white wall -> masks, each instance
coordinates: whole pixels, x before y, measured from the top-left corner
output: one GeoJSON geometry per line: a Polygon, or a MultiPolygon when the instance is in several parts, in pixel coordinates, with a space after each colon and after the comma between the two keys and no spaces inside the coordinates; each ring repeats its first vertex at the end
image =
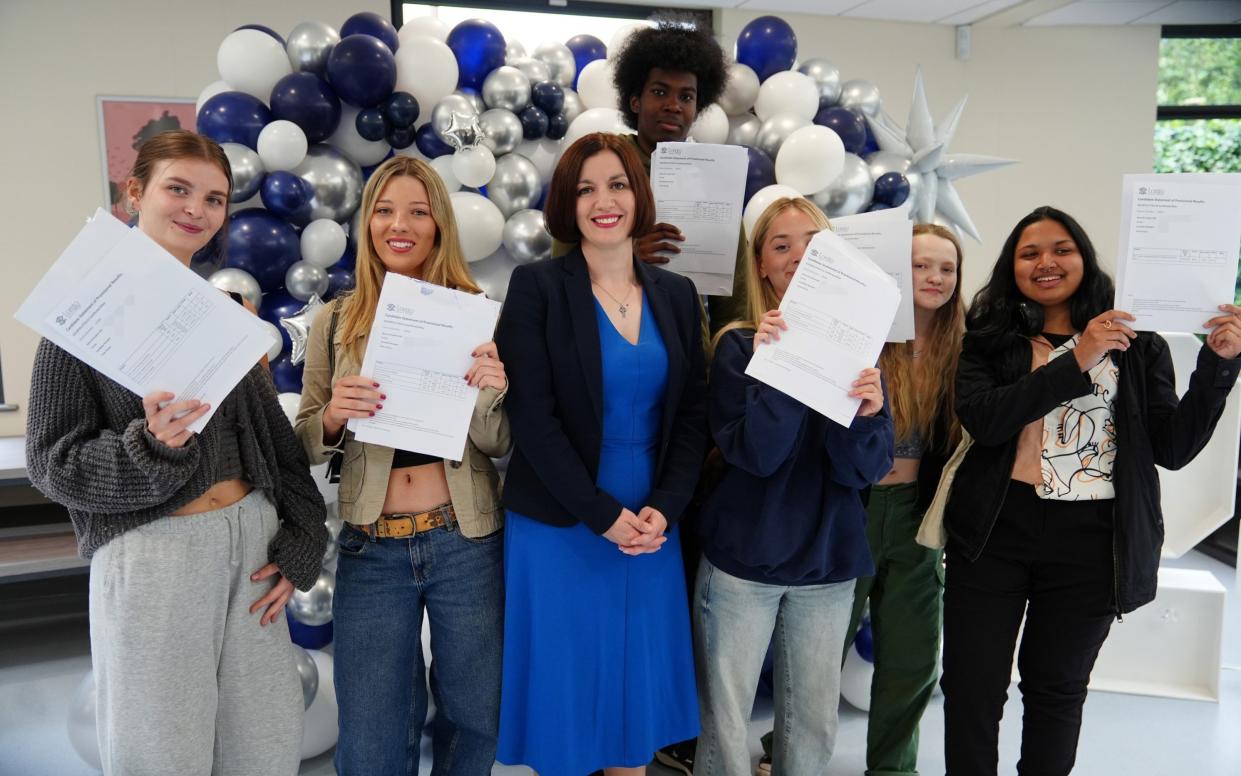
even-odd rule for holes
{"type": "MultiPolygon", "coordinates": [[[[890,114],[905,123],[916,65],[923,66],[933,114],[941,117],[963,93],[971,97],[951,150],[1020,158],[1022,164],[960,182],[959,188],[984,238],[983,246],[967,245],[966,286],[971,292],[982,280],[1011,224],[1037,204],[1055,204],[1080,217],[1109,263],[1117,240],[1119,175],[1150,170],[1159,28],[975,28],[973,57],[965,63],[955,60],[952,28],[783,14],[798,32],[801,57],[825,56],[839,66],[846,78],[865,78],[878,84],[890,114]]],[[[317,19],[339,26],[349,14],[367,9],[387,16],[390,5],[382,0],[216,0],[110,0],[106,2],[0,0],[0,175],[0,221],[8,240],[0,270],[0,342],[7,399],[24,407],[36,337],[10,317],[43,272],[100,201],[101,171],[95,97],[101,94],[192,98],[215,78],[215,51],[226,34],[243,23],[263,23],[284,34],[302,20],[317,19]]],[[[722,11],[720,32],[733,37],[756,14],[722,11]]],[[[0,436],[23,434],[25,415],[0,413],[0,436]]]]}

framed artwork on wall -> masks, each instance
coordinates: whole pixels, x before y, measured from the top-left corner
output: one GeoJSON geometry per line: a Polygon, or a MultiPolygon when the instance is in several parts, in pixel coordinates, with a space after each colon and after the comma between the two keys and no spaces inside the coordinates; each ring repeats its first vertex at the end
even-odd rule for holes
{"type": "Polygon", "coordinates": [[[146,139],[161,132],[181,128],[193,130],[196,122],[194,99],[109,96],[97,97],[100,144],[103,168],[103,202],[118,219],[128,222],[130,217],[121,206],[121,190],[135,159],[137,150],[146,139]]]}

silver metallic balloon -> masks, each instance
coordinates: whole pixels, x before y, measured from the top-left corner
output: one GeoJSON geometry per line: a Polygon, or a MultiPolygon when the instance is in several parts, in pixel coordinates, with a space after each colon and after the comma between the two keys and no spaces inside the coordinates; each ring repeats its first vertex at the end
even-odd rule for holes
{"type": "Polygon", "coordinates": [[[923,186],[922,175],[913,169],[911,160],[906,156],[893,152],[875,151],[865,157],[872,181],[877,181],[879,177],[889,172],[898,172],[905,176],[910,186],[910,193],[906,201],[912,203],[917,202],[923,186]]]}
{"type": "Polygon", "coordinates": [[[584,104],[576,91],[572,89],[564,89],[564,106],[561,111],[565,117],[568,124],[572,124],[573,120],[577,118],[585,109],[584,104]]]}
{"type": "Polygon", "coordinates": [[[530,103],[531,89],[531,81],[521,70],[511,66],[502,66],[490,72],[486,77],[482,86],[482,99],[487,107],[504,109],[515,113],[526,107],[530,103]]]}
{"type": "Polygon", "coordinates": [[[839,100],[839,106],[852,110],[859,111],[869,116],[876,117],[880,114],[882,104],[878,88],[871,82],[859,79],[847,81],[842,85],[839,100]]]}
{"type": "Polygon", "coordinates": [[[316,295],[312,295],[305,305],[292,315],[280,318],[280,325],[289,333],[292,346],[289,360],[295,365],[305,361],[306,349],[311,328],[314,318],[325,305],[321,298],[316,295]]]}
{"type": "Polygon", "coordinates": [[[321,626],[332,620],[332,602],[334,594],[335,580],[333,573],[325,569],[320,574],[314,586],[308,591],[295,590],[288,603],[292,616],[301,623],[311,626],[321,626]]]}
{"type": "Polygon", "coordinates": [[[471,118],[477,117],[479,113],[470,99],[462,95],[454,93],[442,98],[433,109],[431,117],[431,123],[434,130],[439,137],[446,142],[445,132],[455,123],[459,126],[468,123],[471,118]]]}
{"type": "Polygon", "coordinates": [[[810,120],[791,113],[777,113],[762,123],[755,137],[753,146],[767,153],[774,161],[780,148],[786,139],[797,130],[812,125],[810,120]]]}
{"type": "Polygon", "coordinates": [[[510,277],[516,264],[502,247],[489,256],[483,259],[470,264],[471,275],[489,299],[504,302],[510,277]]]}
{"type": "Polygon", "coordinates": [[[486,111],[479,117],[479,121],[483,135],[481,143],[490,149],[496,157],[512,152],[523,139],[523,129],[520,119],[510,110],[499,108],[495,108],[486,111]]]}
{"type": "Polygon", "coordinates": [[[489,107],[485,104],[481,95],[475,92],[466,91],[458,89],[453,93],[466,99],[471,105],[476,113],[480,114],[489,107]]]}
{"type": "Polygon", "coordinates": [[[755,145],[757,135],[763,123],[757,116],[745,113],[744,117],[730,117],[730,131],[726,142],[730,144],[748,146],[755,145]]]}
{"type": "Polygon", "coordinates": [[[296,645],[292,645],[292,651],[303,694],[304,708],[309,708],[317,693],[319,686],[319,673],[317,665],[305,649],[296,645]]]}
{"type": "Polygon", "coordinates": [[[576,74],[576,62],[572,51],[563,43],[553,41],[540,44],[533,52],[533,58],[543,62],[548,66],[551,80],[557,83],[563,88],[571,88],[576,74]]]}
{"type": "Polygon", "coordinates": [[[329,280],[326,270],[307,261],[299,260],[290,266],[285,275],[285,288],[288,293],[297,300],[305,302],[310,300],[314,296],[321,297],[326,294],[329,284],[329,280]]]}
{"type": "Polygon", "coordinates": [[[514,261],[519,264],[526,264],[549,258],[552,246],[552,238],[547,229],[543,212],[539,210],[525,209],[512,214],[506,221],[502,235],[502,243],[514,261]]]}
{"type": "Polygon", "coordinates": [[[824,58],[813,58],[805,61],[798,66],[798,71],[810,77],[815,83],[819,93],[820,103],[820,108],[836,105],[840,98],[842,89],[839,69],[824,58]]]}
{"type": "Polygon", "coordinates": [[[247,301],[251,303],[257,311],[260,307],[262,300],[262,290],[257,280],[246,271],[236,268],[223,268],[209,275],[208,282],[215,287],[226,292],[238,293],[247,301]]]}
{"type": "Polygon", "coordinates": [[[338,556],[338,538],[344,523],[339,516],[339,507],[337,501],[332,501],[327,504],[327,516],[325,520],[325,525],[328,531],[328,539],[324,562],[325,566],[331,564],[338,556]]]}
{"type": "Polygon", "coordinates": [[[520,41],[514,40],[509,40],[506,44],[505,62],[508,63],[515,59],[526,57],[527,53],[525,47],[520,41]]]}
{"type": "Polygon", "coordinates": [[[502,215],[507,219],[519,210],[530,208],[536,204],[541,193],[541,181],[537,168],[528,158],[516,153],[509,153],[496,160],[495,173],[487,184],[487,196],[500,210],[502,215]]]}
{"type": "Polygon", "coordinates": [[[221,146],[229,160],[233,181],[233,186],[230,196],[230,202],[242,202],[256,195],[267,172],[257,152],[242,144],[225,142],[221,146]]]}
{"type": "Polygon", "coordinates": [[[286,48],[291,64],[295,70],[312,72],[321,76],[325,73],[328,59],[335,46],[340,40],[339,32],[328,24],[316,21],[306,21],[295,26],[288,36],[286,48]]]}
{"type": "Polygon", "coordinates": [[[872,201],[874,184],[867,163],[857,155],[846,152],[843,171],[827,188],[814,194],[810,198],[829,218],[833,217],[851,215],[864,211],[872,201]]]}
{"type": "Polygon", "coordinates": [[[528,80],[532,83],[536,83],[551,80],[551,71],[549,66],[545,63],[531,57],[522,57],[507,63],[510,65],[517,68],[527,76],[528,80]]]}
{"type": "Polygon", "coordinates": [[[364,180],[359,166],[335,148],[326,144],[317,144],[310,147],[304,160],[292,171],[309,184],[313,191],[309,215],[299,220],[301,226],[315,219],[328,218],[338,222],[347,221],[357,209],[361,201],[364,180]]]}

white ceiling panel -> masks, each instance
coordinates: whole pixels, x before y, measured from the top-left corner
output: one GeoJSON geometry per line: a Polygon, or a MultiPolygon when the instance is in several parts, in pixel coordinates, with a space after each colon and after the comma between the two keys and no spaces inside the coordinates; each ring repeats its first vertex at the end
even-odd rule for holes
{"type": "Polygon", "coordinates": [[[1183,0],[1165,7],[1139,19],[1134,23],[1143,24],[1213,24],[1241,22],[1241,0],[1183,0]]]}
{"type": "Polygon", "coordinates": [[[1023,0],[990,0],[986,2],[979,2],[967,9],[935,20],[937,23],[951,25],[971,24],[995,13],[1020,4],[1023,0]]]}
{"type": "Polygon", "coordinates": [[[1170,4],[1164,0],[1149,0],[1138,2],[1115,0],[1107,1],[1089,0],[1073,3],[1035,17],[1025,22],[1026,26],[1113,25],[1124,25],[1153,13],[1170,4]]]}
{"type": "Polygon", "coordinates": [[[865,0],[741,0],[735,7],[740,10],[751,11],[763,11],[812,14],[819,15],[838,15],[847,10],[862,4],[865,0]]]}
{"type": "Polygon", "coordinates": [[[919,22],[933,22],[950,15],[961,13],[981,4],[983,0],[868,0],[847,11],[843,15],[853,17],[896,21],[919,22]]]}

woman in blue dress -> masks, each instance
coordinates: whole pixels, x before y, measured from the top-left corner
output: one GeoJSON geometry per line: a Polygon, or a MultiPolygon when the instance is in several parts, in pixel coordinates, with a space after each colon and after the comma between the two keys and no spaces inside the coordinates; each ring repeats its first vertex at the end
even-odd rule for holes
{"type": "Polygon", "coordinates": [[[642,772],[657,748],[698,735],[698,719],[686,594],[676,523],[692,494],[707,447],[705,373],[700,304],[690,280],[635,260],[631,240],[653,224],[654,207],[646,173],[631,144],[614,135],[595,132],[567,149],[553,176],[545,211],[552,236],[580,245],[564,257],[516,268],[496,336],[511,383],[506,403],[515,446],[502,497],[507,513],[505,635],[499,761],[532,766],[541,776],[579,776],[602,768],[611,776],[642,772]]]}

